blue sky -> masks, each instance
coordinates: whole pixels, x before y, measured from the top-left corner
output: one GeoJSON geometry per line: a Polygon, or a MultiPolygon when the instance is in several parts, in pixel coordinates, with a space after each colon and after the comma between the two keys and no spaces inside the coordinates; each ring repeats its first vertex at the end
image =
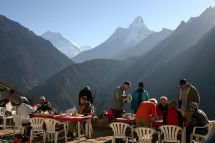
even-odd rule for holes
{"type": "Polygon", "coordinates": [[[159,31],[163,28],[175,29],[182,20],[187,21],[191,17],[199,16],[207,7],[215,5],[215,0],[0,0],[0,14],[18,22],[33,31],[39,36],[48,30],[55,32],[60,32],[61,34],[72,42],[75,42],[80,45],[89,45],[93,47],[102,43],[112,34],[117,27],[122,27],[127,28],[134,19],[135,17],[139,16],[143,17],[144,21],[148,28],[155,31],[159,31]]]}

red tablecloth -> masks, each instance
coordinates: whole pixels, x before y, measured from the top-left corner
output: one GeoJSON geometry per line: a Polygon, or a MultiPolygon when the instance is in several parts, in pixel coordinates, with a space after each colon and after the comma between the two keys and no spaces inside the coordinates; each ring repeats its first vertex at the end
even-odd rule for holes
{"type": "Polygon", "coordinates": [[[156,121],[152,121],[152,127],[158,128],[163,125],[163,120],[154,120],[156,121]]]}
{"type": "MultiPolygon", "coordinates": [[[[126,118],[116,118],[116,121],[121,122],[132,124],[135,124],[136,120],[135,118],[128,119],[126,118]]],[[[152,127],[158,128],[163,125],[163,120],[154,120],[156,121],[152,121],[152,127]]]]}
{"type": "Polygon", "coordinates": [[[134,124],[136,121],[136,119],[134,118],[129,119],[125,118],[116,118],[116,121],[130,124],[134,124]]]}
{"type": "Polygon", "coordinates": [[[49,118],[57,120],[61,122],[84,122],[91,118],[93,117],[91,115],[85,116],[75,116],[61,115],[54,115],[46,114],[48,115],[44,114],[33,114],[31,115],[32,119],[33,117],[48,118],[49,118]]]}

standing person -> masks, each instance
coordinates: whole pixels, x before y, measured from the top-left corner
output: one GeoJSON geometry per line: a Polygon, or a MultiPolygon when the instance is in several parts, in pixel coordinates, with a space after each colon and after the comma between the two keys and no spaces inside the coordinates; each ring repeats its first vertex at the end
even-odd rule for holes
{"type": "Polygon", "coordinates": [[[88,100],[92,105],[93,103],[93,98],[92,93],[89,86],[87,86],[83,88],[79,93],[79,106],[81,104],[80,101],[81,97],[85,96],[87,98],[87,102],[88,100]]]}
{"type": "Polygon", "coordinates": [[[164,114],[163,117],[163,124],[166,125],[173,125],[181,127],[183,126],[183,122],[182,113],[177,109],[176,108],[176,102],[174,101],[170,101],[168,109],[164,114]]]}
{"type": "Polygon", "coordinates": [[[180,108],[183,114],[184,112],[184,116],[186,116],[186,113],[187,115],[189,108],[189,104],[190,106],[191,102],[194,102],[198,104],[200,103],[200,97],[198,92],[196,88],[192,85],[188,83],[187,83],[186,79],[182,79],[181,81],[180,79],[179,85],[179,89],[178,100],[179,110],[180,108]]]}
{"type": "Polygon", "coordinates": [[[168,98],[165,96],[161,96],[160,99],[160,103],[157,105],[156,110],[158,116],[163,116],[164,114],[168,109],[168,98]]]}
{"type": "Polygon", "coordinates": [[[117,118],[121,117],[123,112],[123,107],[125,103],[126,98],[127,99],[130,99],[131,101],[131,97],[127,95],[126,96],[126,91],[130,88],[131,84],[129,81],[125,81],[121,86],[117,87],[114,91],[114,95],[112,99],[111,105],[111,109],[113,113],[113,115],[116,119],[117,118]]]}
{"type": "Polygon", "coordinates": [[[29,100],[25,97],[22,96],[21,98],[20,96],[21,102],[17,107],[16,110],[16,114],[21,116],[25,118],[22,119],[22,125],[25,126],[25,135],[30,136],[30,129],[31,131],[30,123],[29,121],[30,117],[29,115],[34,112],[34,108],[29,105],[30,104],[29,100]]]}
{"type": "Polygon", "coordinates": [[[20,98],[22,102],[17,106],[16,110],[16,114],[22,116],[26,119],[29,119],[29,114],[34,112],[34,109],[31,105],[30,107],[30,102],[27,98],[22,96],[21,98],[20,96],[20,98]]]}
{"type": "Polygon", "coordinates": [[[141,102],[146,101],[147,101],[149,97],[148,93],[144,88],[144,84],[143,82],[139,82],[138,86],[138,90],[137,88],[133,93],[132,96],[131,108],[134,112],[136,114],[138,108],[141,103],[141,102]]]}
{"type": "Polygon", "coordinates": [[[140,105],[136,113],[136,123],[137,127],[151,127],[151,118],[154,118],[156,115],[156,108],[157,100],[153,98],[152,98],[147,101],[143,101],[140,105]]]}
{"type": "MultiPolygon", "coordinates": [[[[190,135],[193,131],[193,128],[197,126],[200,127],[202,127],[208,124],[209,120],[208,122],[208,118],[207,116],[202,110],[198,109],[198,104],[194,102],[191,102],[190,107],[189,105],[189,109],[192,114],[192,116],[189,122],[189,127],[187,127],[186,134],[187,143],[190,141],[190,135]]],[[[197,130],[196,129],[196,133],[204,135],[208,132],[208,129],[206,128],[202,128],[197,130]]]]}

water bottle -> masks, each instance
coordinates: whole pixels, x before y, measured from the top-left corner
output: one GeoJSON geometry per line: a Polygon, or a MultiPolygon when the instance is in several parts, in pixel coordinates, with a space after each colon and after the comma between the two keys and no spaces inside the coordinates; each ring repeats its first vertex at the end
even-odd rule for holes
{"type": "Polygon", "coordinates": [[[97,111],[94,105],[92,108],[93,116],[96,117],[97,117],[97,111]]]}
{"type": "Polygon", "coordinates": [[[77,114],[77,110],[75,106],[73,108],[73,115],[76,116],[77,114]]]}

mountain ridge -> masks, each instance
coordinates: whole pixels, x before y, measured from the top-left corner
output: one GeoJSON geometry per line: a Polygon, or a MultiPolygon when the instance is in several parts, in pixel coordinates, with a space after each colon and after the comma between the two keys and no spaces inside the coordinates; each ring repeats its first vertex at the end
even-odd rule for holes
{"type": "Polygon", "coordinates": [[[133,45],[137,44],[140,41],[148,36],[154,32],[150,30],[149,30],[144,23],[142,19],[143,18],[138,17],[136,18],[135,18],[131,25],[130,24],[129,28],[122,28],[120,27],[116,29],[110,37],[98,46],[90,50],[83,52],[82,52],[73,58],[74,61],[79,63],[87,60],[98,59],[111,59],[112,57],[112,55],[114,55],[121,51],[121,50],[133,45]]]}
{"type": "Polygon", "coordinates": [[[20,89],[25,92],[38,85],[39,83],[44,82],[48,78],[52,76],[64,68],[68,65],[74,63],[61,53],[54,47],[53,47],[51,43],[36,35],[31,31],[20,24],[11,20],[4,16],[0,16],[0,48],[1,52],[0,55],[0,63],[4,68],[1,69],[0,76],[1,80],[4,80],[20,89]]]}

